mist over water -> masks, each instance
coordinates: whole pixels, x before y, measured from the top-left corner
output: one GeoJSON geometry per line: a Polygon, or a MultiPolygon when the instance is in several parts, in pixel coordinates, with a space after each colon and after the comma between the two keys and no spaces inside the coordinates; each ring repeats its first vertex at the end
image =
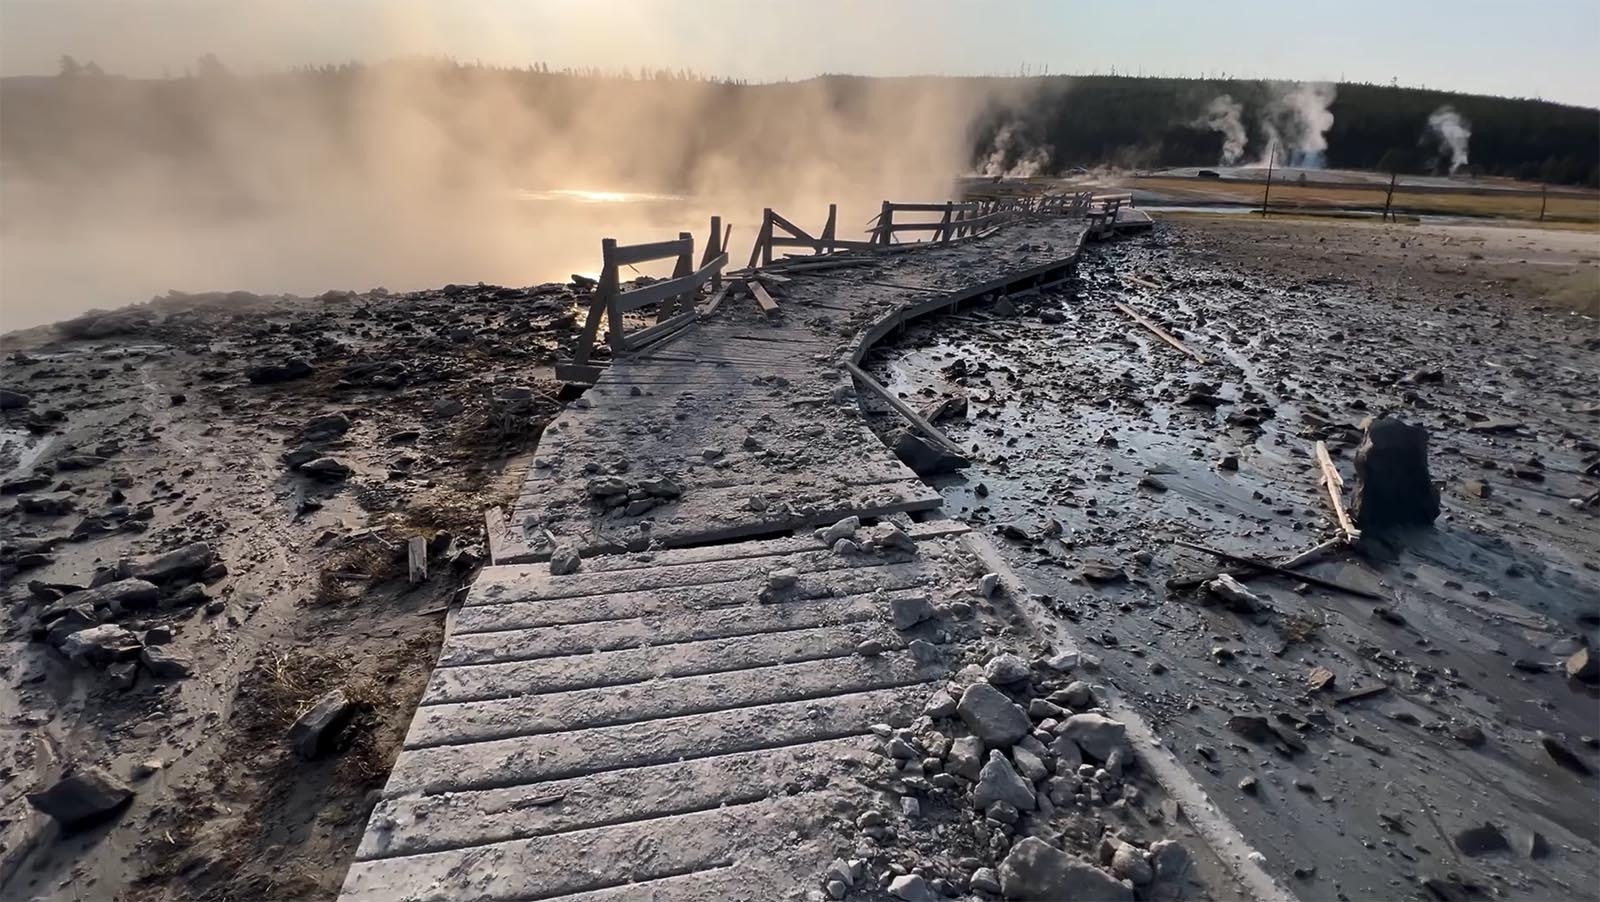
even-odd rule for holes
{"type": "Polygon", "coordinates": [[[742,263],[765,205],[805,227],[820,228],[828,203],[839,203],[841,235],[861,229],[883,199],[942,200],[972,163],[973,124],[997,90],[976,80],[822,78],[793,84],[739,85],[663,73],[650,78],[583,76],[408,61],[249,77],[215,71],[177,79],[133,80],[101,75],[20,79],[0,82],[0,328],[11,331],[88,310],[142,301],[168,290],[315,294],[328,289],[415,289],[462,281],[528,286],[598,269],[600,239],[661,240],[689,230],[703,243],[713,213],[733,224],[732,259],[742,263]]]}

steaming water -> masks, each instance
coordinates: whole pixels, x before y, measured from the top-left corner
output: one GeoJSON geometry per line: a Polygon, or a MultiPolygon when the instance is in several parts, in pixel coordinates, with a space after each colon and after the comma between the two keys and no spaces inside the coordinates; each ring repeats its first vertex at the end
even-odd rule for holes
{"type": "MultiPolygon", "coordinates": [[[[517,190],[502,198],[462,197],[461,204],[416,215],[402,204],[375,207],[366,202],[317,210],[261,210],[243,214],[134,217],[120,214],[53,221],[7,217],[0,235],[0,332],[61,320],[93,308],[112,308],[143,301],[172,289],[187,291],[236,290],[314,295],[330,289],[365,290],[380,286],[396,291],[430,288],[453,282],[525,285],[566,280],[574,273],[593,275],[600,267],[600,240],[610,236],[624,243],[663,240],[689,230],[699,246],[706,240],[713,212],[733,224],[733,258],[752,241],[760,213],[736,202],[588,185],[517,190]]],[[[659,275],[671,270],[669,264],[639,266],[639,271],[659,275]]]]}

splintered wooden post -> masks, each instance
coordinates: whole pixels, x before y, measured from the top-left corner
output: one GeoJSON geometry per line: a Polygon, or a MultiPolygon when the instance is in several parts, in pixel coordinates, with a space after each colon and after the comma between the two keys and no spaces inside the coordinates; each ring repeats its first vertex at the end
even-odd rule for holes
{"type": "Polygon", "coordinates": [[[614,355],[619,355],[626,349],[623,328],[623,315],[619,301],[619,283],[618,270],[615,258],[618,244],[615,238],[602,239],[603,267],[598,287],[599,299],[605,306],[607,322],[608,340],[614,355]]]}
{"type": "MultiPolygon", "coordinates": [[[[762,224],[758,229],[757,234],[747,266],[750,270],[756,268],[761,261],[761,256],[771,229],[771,220],[772,212],[770,208],[766,208],[763,212],[762,224]]],[[[770,247],[765,247],[768,261],[770,263],[770,247]]]]}
{"type": "Polygon", "coordinates": [[[428,577],[427,540],[421,536],[414,536],[409,538],[407,547],[408,551],[408,575],[410,584],[414,585],[425,581],[428,577]]]}
{"type": "Polygon", "coordinates": [[[951,225],[953,213],[953,202],[947,201],[944,208],[942,218],[938,229],[939,243],[942,245],[948,244],[951,236],[951,225]]]}
{"type": "Polygon", "coordinates": [[[1397,178],[1397,172],[1392,172],[1390,182],[1388,188],[1382,220],[1386,222],[1392,220],[1391,207],[1392,209],[1392,199],[1396,184],[1397,178]]]}
{"type": "Polygon", "coordinates": [[[772,262],[773,220],[774,214],[770,208],[764,208],[764,221],[761,236],[761,260],[762,266],[767,266],[772,262]]]}
{"type": "Polygon", "coordinates": [[[824,253],[833,253],[835,246],[837,204],[829,204],[827,219],[821,235],[819,252],[824,253]]]}
{"type": "Polygon", "coordinates": [[[886,200],[882,204],[878,225],[879,235],[879,244],[886,245],[890,244],[892,235],[893,209],[892,203],[886,200]]]}
{"type": "Polygon", "coordinates": [[[1324,441],[1318,440],[1315,445],[1315,455],[1321,470],[1321,482],[1325,489],[1337,522],[1347,542],[1353,543],[1359,540],[1361,533],[1353,524],[1344,505],[1343,496],[1344,482],[1335,465],[1324,441]]]}
{"type": "Polygon", "coordinates": [[[1267,155],[1269,165],[1266,175],[1266,180],[1261,212],[1261,217],[1266,218],[1268,211],[1268,203],[1270,196],[1270,190],[1272,178],[1275,152],[1275,144],[1270,142],[1267,155]]]}
{"type": "MultiPolygon", "coordinates": [[[[721,241],[723,232],[720,216],[714,215],[710,219],[710,236],[700,264],[704,266],[722,253],[723,246],[721,241]]],[[[720,270],[712,275],[711,290],[714,292],[720,288],[722,283],[720,270]]]]}
{"type": "MultiPolygon", "coordinates": [[[[663,300],[657,312],[657,320],[658,324],[678,314],[693,309],[693,290],[663,300]]],[[[676,279],[692,275],[695,269],[693,257],[693,235],[688,232],[679,232],[678,239],[685,244],[677,259],[672,277],[676,279]]]]}

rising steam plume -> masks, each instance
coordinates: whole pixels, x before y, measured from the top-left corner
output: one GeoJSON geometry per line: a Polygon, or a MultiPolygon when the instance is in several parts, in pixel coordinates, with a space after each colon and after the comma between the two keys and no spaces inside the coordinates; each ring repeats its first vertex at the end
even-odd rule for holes
{"type": "Polygon", "coordinates": [[[1217,132],[1223,136],[1223,144],[1219,164],[1225,166],[1232,166],[1241,159],[1248,143],[1248,135],[1242,121],[1243,105],[1224,93],[1212,100],[1195,124],[1217,132]]]}
{"type": "Polygon", "coordinates": [[[1434,111],[1428,118],[1428,126],[1431,133],[1436,137],[1441,154],[1449,153],[1449,171],[1452,175],[1468,163],[1468,145],[1471,135],[1471,124],[1449,105],[1445,105],[1434,111]]]}
{"type": "Polygon", "coordinates": [[[1296,83],[1290,86],[1275,86],[1272,98],[1263,112],[1260,123],[1261,129],[1268,140],[1268,149],[1254,165],[1266,165],[1268,153],[1272,154],[1278,164],[1309,168],[1324,167],[1328,142],[1326,136],[1334,121],[1331,106],[1336,96],[1335,86],[1328,83],[1296,83]]]}

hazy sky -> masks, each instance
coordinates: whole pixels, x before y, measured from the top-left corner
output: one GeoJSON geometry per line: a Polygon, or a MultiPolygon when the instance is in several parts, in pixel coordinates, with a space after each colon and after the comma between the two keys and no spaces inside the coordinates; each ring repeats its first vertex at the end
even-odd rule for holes
{"type": "Polygon", "coordinates": [[[1200,2],[1196,0],[956,2],[945,0],[432,0],[0,0],[0,73],[53,73],[63,53],[125,75],[181,74],[200,53],[213,52],[238,72],[415,53],[520,65],[693,68],[697,71],[757,80],[800,78],[824,72],[872,74],[978,74],[1103,72],[1388,82],[1600,106],[1600,0],[1453,0],[1323,0],[1319,2],[1200,2]]]}

